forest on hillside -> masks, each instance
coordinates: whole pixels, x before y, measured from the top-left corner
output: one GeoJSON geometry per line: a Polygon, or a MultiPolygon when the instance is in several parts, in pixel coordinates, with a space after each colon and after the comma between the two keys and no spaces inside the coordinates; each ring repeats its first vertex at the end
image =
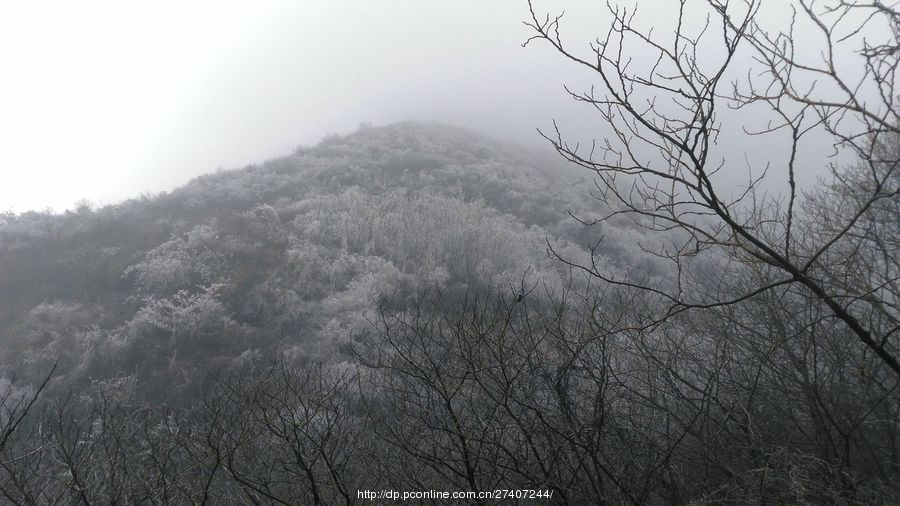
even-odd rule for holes
{"type": "MultiPolygon", "coordinates": [[[[535,287],[553,292],[573,283],[569,269],[547,258],[547,241],[577,257],[587,255],[576,245],[584,234],[566,215],[569,204],[589,208],[589,195],[578,195],[581,179],[571,170],[552,171],[516,151],[459,128],[409,123],[380,128],[366,127],[346,137],[332,137],[317,145],[255,167],[201,177],[175,192],[97,209],[84,208],[61,215],[32,212],[5,216],[0,231],[0,295],[7,303],[1,316],[3,376],[38,381],[55,363],[56,369],[48,388],[86,387],[96,381],[132,380],[141,398],[175,405],[196,400],[213,372],[220,375],[284,353],[299,363],[338,364],[352,359],[351,344],[365,341],[378,307],[407,308],[428,294],[439,293],[448,300],[535,287]]],[[[544,161],[560,166],[544,153],[544,161]]],[[[622,268],[632,264],[622,256],[622,268]]]]}
{"type": "MultiPolygon", "coordinates": [[[[606,284],[573,265],[590,264],[604,275],[672,286],[672,271],[646,248],[660,238],[625,218],[587,227],[571,218],[597,212],[589,180],[542,152],[529,153],[454,127],[410,123],[362,129],[255,167],[204,176],[170,193],[78,212],[7,214],[0,228],[0,271],[4,423],[0,489],[9,502],[29,504],[84,502],[220,503],[267,502],[358,502],[357,489],[486,490],[507,487],[555,491],[556,500],[576,504],[600,496],[638,503],[713,501],[759,493],[785,500],[838,496],[852,483],[861,503],[896,497],[898,405],[890,374],[845,335],[840,323],[823,319],[820,305],[790,290],[759,295],[743,304],[678,315],[648,327],[647,318],[665,307],[634,287],[606,284]],[[35,389],[46,381],[34,406],[35,389]]],[[[735,294],[771,274],[750,264],[717,276],[721,258],[693,259],[693,290],[735,294]]],[[[833,211],[808,203],[809,228],[833,211]]]]}
{"type": "Polygon", "coordinates": [[[752,1],[740,8],[712,0],[707,22],[694,32],[680,20],[667,46],[612,5],[610,31],[584,54],[569,49],[558,17],[531,9],[532,39],[593,73],[604,88],[571,95],[602,118],[606,137],[587,146],[570,140],[560,125],[540,131],[555,153],[505,143],[438,122],[366,126],[258,165],[202,176],[173,191],[97,208],[87,205],[63,214],[33,212],[0,214],[0,501],[12,504],[355,504],[396,502],[384,491],[455,491],[470,494],[446,504],[899,504],[900,495],[900,119],[892,83],[900,62],[900,14],[880,3],[841,2],[822,12],[799,0],[794,19],[822,29],[830,49],[855,41],[854,16],[889,27],[886,43],[867,38],[854,53],[863,68],[863,83],[851,89],[833,61],[802,63],[789,34],[765,30],[752,1]],[[724,180],[754,161],[723,148],[720,108],[736,111],[763,107],[774,119],[758,132],[739,124],[741,136],[776,136],[769,148],[775,157],[737,186],[724,180]],[[817,185],[798,189],[806,141],[821,135],[844,157],[830,158],[817,185]],[[762,68],[750,84],[734,79],[732,66],[748,61],[762,68]],[[698,46],[718,42],[718,59],[698,60],[698,46]],[[631,50],[659,57],[647,69],[631,62],[631,50]],[[827,93],[807,88],[809,73],[834,87],[827,93]],[[781,194],[763,191],[773,177],[785,188],[781,194]],[[880,100],[859,101],[865,84],[880,100]]]}

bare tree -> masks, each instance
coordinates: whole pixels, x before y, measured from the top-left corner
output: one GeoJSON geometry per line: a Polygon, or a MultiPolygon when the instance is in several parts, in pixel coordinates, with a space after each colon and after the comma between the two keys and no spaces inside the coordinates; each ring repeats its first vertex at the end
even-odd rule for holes
{"type": "MultiPolygon", "coordinates": [[[[376,464],[393,487],[429,488],[450,483],[459,489],[486,490],[511,486],[554,491],[553,501],[569,505],[600,501],[613,504],[660,504],[683,501],[692,495],[670,470],[698,467],[691,454],[681,451],[687,436],[698,431],[704,415],[710,413],[712,376],[718,369],[708,356],[693,360],[684,369],[704,363],[709,367],[689,373],[672,365],[673,360],[687,360],[680,345],[672,344],[668,357],[650,353],[628,340],[617,340],[609,330],[609,319],[620,312],[614,300],[586,296],[573,290],[531,302],[511,294],[469,298],[457,304],[426,298],[410,311],[382,311],[376,324],[379,338],[369,354],[361,354],[361,380],[375,437],[401,459],[381,459],[376,464]]],[[[699,479],[695,487],[707,491],[699,479]]]]}
{"type": "Polygon", "coordinates": [[[592,224],[626,215],[661,239],[661,245],[646,250],[672,265],[672,279],[656,283],[609,275],[595,263],[570,263],[611,284],[638,289],[664,306],[639,325],[648,329],[684,311],[736,304],[781,288],[803,293],[828,311],[823,317],[838,319],[861,346],[892,372],[893,389],[900,378],[900,308],[897,300],[899,271],[895,209],[900,189],[896,143],[900,133],[895,84],[900,58],[900,12],[881,2],[792,0],[787,7],[791,20],[784,31],[763,26],[758,0],[694,2],[707,10],[700,23],[687,13],[688,0],[682,0],[672,34],[639,29],[632,11],[610,5],[610,28],[583,54],[570,48],[561,35],[562,16],[540,15],[529,0],[533,35],[526,43],[543,40],[568,60],[595,73],[600,88],[569,94],[596,110],[609,126],[612,134],[585,147],[567,142],[559,127],[545,136],[563,157],[596,173],[597,197],[609,212],[592,224]],[[716,154],[723,109],[767,110],[770,118],[761,129],[744,128],[746,136],[779,135],[788,141],[779,166],[766,168],[733,197],[733,186],[721,184],[721,170],[748,163],[730,153],[716,154]],[[850,154],[858,160],[856,170],[829,163],[834,182],[821,191],[830,195],[824,203],[819,193],[806,196],[798,189],[797,176],[803,142],[825,133],[838,154],[850,154]],[[750,267],[770,273],[737,293],[724,293],[716,287],[750,267]],[[767,178],[782,178],[788,190],[786,197],[768,196],[761,187],[767,178]],[[716,264],[720,279],[711,281],[697,266],[707,261],[716,264]],[[822,51],[800,50],[800,38],[822,51]]]}
{"type": "Polygon", "coordinates": [[[12,383],[8,382],[0,388],[0,471],[0,494],[8,501],[14,504],[32,503],[37,493],[33,482],[38,470],[33,464],[33,457],[43,451],[48,441],[32,422],[36,403],[44,392],[56,369],[55,364],[37,387],[32,389],[16,389],[12,383]]]}

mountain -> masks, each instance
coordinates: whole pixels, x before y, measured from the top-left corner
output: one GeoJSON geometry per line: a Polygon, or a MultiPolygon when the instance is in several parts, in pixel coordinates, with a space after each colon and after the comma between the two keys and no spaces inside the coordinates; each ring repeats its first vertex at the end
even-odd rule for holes
{"type": "MultiPolygon", "coordinates": [[[[293,154],[241,169],[202,176],[171,192],[95,209],[85,207],[59,215],[33,212],[0,216],[0,375],[36,380],[58,361],[53,386],[62,389],[125,377],[146,397],[189,398],[203,390],[208,380],[273,354],[284,354],[299,362],[338,363],[348,359],[352,342],[365,340],[376,306],[411,307],[422,294],[438,291],[451,298],[498,290],[519,291],[536,286],[555,291],[572,282],[572,272],[547,255],[548,246],[565,255],[584,259],[591,235],[567,214],[591,214],[590,179],[545,152],[503,143],[467,130],[439,124],[402,123],[383,127],[364,126],[347,136],[330,135],[315,146],[298,148],[293,154]]],[[[616,259],[616,241],[604,252],[616,259]]],[[[628,233],[607,227],[604,236],[628,233]]]]}
{"type": "MultiPolygon", "coordinates": [[[[555,504],[719,504],[754,498],[774,503],[897,504],[897,379],[805,287],[785,284],[780,273],[735,236],[705,241],[640,216],[631,223],[592,194],[591,176],[560,164],[556,157],[444,125],[405,123],[328,137],[317,145],[259,165],[203,176],[172,192],[76,212],[5,214],[0,221],[0,496],[15,504],[124,503],[185,504],[351,504],[370,501],[378,491],[494,491],[494,501],[531,496],[555,504]],[[691,307],[679,301],[724,301],[691,307]]],[[[829,281],[838,294],[859,286],[888,286],[895,244],[896,191],[877,202],[813,272],[838,274],[829,281]]],[[[845,186],[804,201],[792,225],[801,244],[814,244],[859,198],[845,186]]],[[[878,311],[857,315],[889,336],[897,329],[891,308],[875,299],[878,311]]],[[[640,188],[618,181],[623,195],[641,195],[640,188]]]]}

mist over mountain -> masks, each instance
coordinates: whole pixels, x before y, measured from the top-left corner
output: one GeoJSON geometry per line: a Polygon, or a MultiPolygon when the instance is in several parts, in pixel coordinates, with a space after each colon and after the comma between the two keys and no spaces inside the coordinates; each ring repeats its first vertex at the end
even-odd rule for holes
{"type": "MultiPolygon", "coordinates": [[[[285,353],[298,363],[338,363],[348,360],[352,342],[365,342],[377,304],[408,308],[424,293],[437,290],[449,297],[539,287],[538,292],[560,290],[578,276],[548,256],[547,247],[574,258],[584,258],[591,235],[567,213],[589,214],[593,202],[585,187],[589,179],[546,152],[505,144],[464,129],[438,124],[403,123],[384,127],[364,126],[348,136],[329,136],[316,146],[298,148],[293,154],[245,168],[202,176],[175,191],[95,209],[88,206],[59,215],[32,212],[4,215],[0,224],[0,362],[3,376],[36,380],[58,361],[52,388],[84,388],[93,382],[129,378],[146,398],[175,403],[202,393],[205,382],[267,357],[285,353]]],[[[606,227],[610,257],[616,257],[616,228],[606,227]]]]}

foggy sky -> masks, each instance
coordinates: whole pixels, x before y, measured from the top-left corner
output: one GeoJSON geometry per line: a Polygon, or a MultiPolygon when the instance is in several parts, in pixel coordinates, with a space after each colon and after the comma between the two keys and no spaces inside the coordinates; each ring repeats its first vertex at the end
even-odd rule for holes
{"type": "MultiPolygon", "coordinates": [[[[530,33],[521,23],[527,16],[527,3],[517,0],[426,2],[419,0],[386,0],[307,2],[285,1],[235,2],[209,1],[120,2],[91,0],[79,2],[7,2],[0,4],[0,172],[0,211],[52,208],[60,212],[81,199],[103,204],[173,188],[196,176],[220,168],[233,168],[287,154],[296,146],[314,144],[327,133],[350,133],[361,121],[380,125],[403,120],[432,120],[472,127],[488,134],[526,144],[539,144],[536,127],[547,127],[554,116],[587,137],[601,129],[598,118],[567,98],[562,84],[589,85],[586,72],[563,61],[544,44],[520,47],[530,33]]],[[[576,37],[601,30],[607,19],[599,2],[583,2],[564,24],[576,37]]],[[[675,2],[643,2],[644,22],[663,26],[673,19],[675,2]]]]}

